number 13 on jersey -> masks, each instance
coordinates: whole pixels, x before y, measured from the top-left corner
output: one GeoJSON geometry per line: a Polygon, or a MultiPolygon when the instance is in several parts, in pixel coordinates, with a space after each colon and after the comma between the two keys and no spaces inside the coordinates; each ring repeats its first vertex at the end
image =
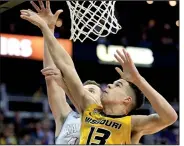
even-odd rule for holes
{"type": "Polygon", "coordinates": [[[91,126],[88,137],[87,142],[86,144],[89,145],[102,145],[106,144],[107,139],[110,137],[111,133],[111,132],[105,129],[92,127],[91,126]]]}

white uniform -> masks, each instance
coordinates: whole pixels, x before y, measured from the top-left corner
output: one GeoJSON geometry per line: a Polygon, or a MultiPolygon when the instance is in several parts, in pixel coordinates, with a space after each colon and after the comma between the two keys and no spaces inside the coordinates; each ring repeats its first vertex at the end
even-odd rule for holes
{"type": "Polygon", "coordinates": [[[56,137],[55,142],[55,144],[64,144],[68,145],[79,144],[80,135],[81,119],[80,114],[77,113],[73,111],[71,112],[70,112],[65,121],[62,127],[58,137],[56,137]]]}

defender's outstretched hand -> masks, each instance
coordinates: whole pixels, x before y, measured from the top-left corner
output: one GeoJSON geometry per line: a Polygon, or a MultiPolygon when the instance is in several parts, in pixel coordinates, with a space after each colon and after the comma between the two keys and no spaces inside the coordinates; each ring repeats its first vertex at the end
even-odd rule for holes
{"type": "Polygon", "coordinates": [[[137,79],[139,79],[140,75],[131,58],[128,52],[124,49],[122,51],[118,50],[117,51],[116,50],[117,54],[114,54],[114,56],[121,65],[123,69],[123,71],[119,68],[117,67],[115,68],[117,72],[118,72],[121,77],[122,78],[128,81],[133,83],[136,82],[137,79]]]}
{"type": "Polygon", "coordinates": [[[63,78],[61,73],[59,69],[51,67],[47,67],[41,70],[41,71],[43,75],[44,75],[46,80],[54,79],[57,83],[58,85],[62,87],[62,82],[63,78]]]}
{"type": "Polygon", "coordinates": [[[37,14],[29,9],[27,10],[21,10],[21,14],[20,17],[25,20],[26,20],[39,27],[40,29],[43,25],[47,25],[45,21],[37,14]]]}
{"type": "Polygon", "coordinates": [[[52,13],[50,6],[50,1],[48,0],[46,2],[46,7],[45,7],[43,2],[42,0],[38,0],[39,4],[39,6],[33,1],[30,2],[37,12],[38,15],[46,22],[50,29],[54,29],[58,18],[61,13],[64,11],[62,10],[57,10],[55,14],[52,13]]]}

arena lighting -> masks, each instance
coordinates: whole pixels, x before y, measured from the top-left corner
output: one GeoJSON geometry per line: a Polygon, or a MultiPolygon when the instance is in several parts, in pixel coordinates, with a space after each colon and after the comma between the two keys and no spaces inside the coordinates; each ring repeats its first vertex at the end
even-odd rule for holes
{"type": "Polygon", "coordinates": [[[57,28],[58,27],[61,27],[62,25],[62,20],[59,18],[56,23],[57,28]]]}
{"type": "Polygon", "coordinates": [[[1,49],[0,54],[3,55],[8,55],[12,56],[12,55],[24,57],[30,57],[32,54],[32,46],[31,48],[32,43],[29,39],[25,39],[19,40],[16,38],[9,38],[9,39],[5,37],[1,37],[1,49]]]}
{"type": "Polygon", "coordinates": [[[173,6],[171,7],[176,6],[177,2],[175,1],[169,1],[170,6],[173,6]]]}
{"type": "MultiPolygon", "coordinates": [[[[127,52],[129,53],[133,60],[136,65],[145,66],[151,66],[154,61],[153,54],[153,52],[148,48],[132,47],[126,47],[127,52]]],[[[103,63],[108,63],[113,64],[111,63],[116,62],[117,64],[117,61],[114,57],[114,52],[115,54],[116,50],[120,50],[124,47],[122,46],[109,45],[108,47],[102,44],[99,44],[97,47],[96,51],[98,59],[103,63]]]]}
{"type": "MultiPolygon", "coordinates": [[[[20,35],[10,34],[2,34],[1,32],[0,41],[1,39],[0,46],[0,56],[18,58],[31,59],[41,61],[43,60],[43,47],[44,49],[43,41],[43,37],[33,36],[20,35]]],[[[57,39],[59,43],[63,46],[64,46],[65,50],[72,56],[72,42],[66,39],[57,39]]]]}
{"type": "Polygon", "coordinates": [[[179,20],[176,21],[176,26],[180,27],[179,26],[179,20]]]}
{"type": "Polygon", "coordinates": [[[153,1],[150,0],[145,2],[149,3],[147,4],[153,4],[153,1]]]}

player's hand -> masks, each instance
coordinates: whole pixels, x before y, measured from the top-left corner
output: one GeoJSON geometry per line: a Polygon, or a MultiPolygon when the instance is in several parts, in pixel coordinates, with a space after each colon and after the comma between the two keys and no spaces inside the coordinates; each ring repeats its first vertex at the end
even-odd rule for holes
{"type": "Polygon", "coordinates": [[[62,82],[63,78],[62,80],[62,75],[59,69],[52,67],[47,67],[41,70],[41,71],[43,75],[44,75],[46,80],[55,80],[56,81],[58,85],[62,87],[62,82]]]}
{"type": "Polygon", "coordinates": [[[25,20],[26,20],[39,27],[40,28],[45,25],[47,25],[45,21],[39,16],[38,17],[37,13],[34,12],[29,9],[27,10],[21,10],[21,14],[20,17],[25,20]]]}
{"type": "Polygon", "coordinates": [[[140,75],[131,58],[128,52],[124,49],[122,51],[118,50],[115,52],[118,54],[114,54],[114,56],[120,64],[122,66],[123,70],[123,71],[119,68],[117,67],[115,68],[117,72],[118,72],[121,77],[122,78],[126,80],[127,81],[134,83],[140,78],[140,75]]]}
{"type": "Polygon", "coordinates": [[[46,7],[45,7],[43,2],[42,0],[38,0],[39,4],[39,6],[33,1],[30,2],[37,12],[38,15],[46,22],[50,29],[54,29],[58,18],[59,16],[63,11],[64,10],[59,10],[55,12],[57,13],[53,14],[50,8],[50,1],[48,0],[46,2],[46,7]]]}

